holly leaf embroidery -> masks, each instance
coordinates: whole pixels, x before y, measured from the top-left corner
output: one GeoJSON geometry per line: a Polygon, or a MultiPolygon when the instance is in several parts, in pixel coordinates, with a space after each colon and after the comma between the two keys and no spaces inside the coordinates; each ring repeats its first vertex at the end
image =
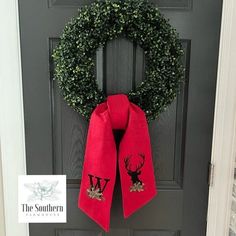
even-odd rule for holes
{"type": "Polygon", "coordinates": [[[144,191],[144,183],[141,184],[139,181],[138,183],[134,183],[130,188],[130,192],[139,192],[144,191]]]}
{"type": "Polygon", "coordinates": [[[98,201],[104,200],[103,195],[100,191],[100,189],[95,189],[94,187],[90,187],[92,188],[87,189],[87,193],[90,198],[100,200],[98,201]]]}

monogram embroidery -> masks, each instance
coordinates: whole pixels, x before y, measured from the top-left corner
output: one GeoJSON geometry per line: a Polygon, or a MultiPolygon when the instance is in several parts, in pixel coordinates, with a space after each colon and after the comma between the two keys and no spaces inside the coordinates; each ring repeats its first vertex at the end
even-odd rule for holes
{"type": "Polygon", "coordinates": [[[87,193],[89,198],[94,199],[101,201],[101,200],[105,200],[104,196],[103,198],[103,193],[107,186],[107,183],[111,180],[106,178],[103,179],[97,176],[94,176],[90,174],[88,174],[89,179],[90,183],[90,187],[87,189],[87,193]],[[102,187],[102,183],[103,181],[103,185],[102,187]],[[95,185],[94,183],[95,181],[95,185]]]}
{"type": "Polygon", "coordinates": [[[144,191],[144,183],[140,180],[139,176],[141,173],[141,169],[143,166],[145,162],[145,155],[141,154],[140,153],[137,157],[131,156],[129,156],[124,159],[125,165],[128,175],[130,175],[132,183],[132,184],[130,187],[130,192],[139,192],[144,191]]]}

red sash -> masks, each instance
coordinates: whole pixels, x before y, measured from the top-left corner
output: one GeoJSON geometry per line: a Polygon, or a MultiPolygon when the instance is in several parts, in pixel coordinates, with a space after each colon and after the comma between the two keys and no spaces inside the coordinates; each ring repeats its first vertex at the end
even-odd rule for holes
{"type": "Polygon", "coordinates": [[[150,140],[145,113],[137,106],[129,101],[126,95],[118,95],[108,96],[107,101],[97,106],[91,116],[88,133],[84,162],[80,192],[78,200],[78,206],[83,211],[106,231],[109,231],[110,219],[110,213],[112,198],[116,177],[117,162],[119,166],[122,193],[123,209],[125,219],[148,202],[156,195],[157,191],[155,182],[154,171],[152,160],[150,140]],[[124,134],[121,140],[118,151],[117,150],[113,132],[114,129],[124,130],[124,134]]]}

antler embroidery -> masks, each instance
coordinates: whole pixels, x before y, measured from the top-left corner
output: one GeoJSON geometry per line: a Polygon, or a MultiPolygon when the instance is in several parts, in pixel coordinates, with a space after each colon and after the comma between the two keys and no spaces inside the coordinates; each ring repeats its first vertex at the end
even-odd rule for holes
{"type": "Polygon", "coordinates": [[[138,164],[136,164],[132,163],[132,156],[128,156],[124,159],[125,165],[125,169],[126,167],[127,173],[131,176],[131,180],[133,184],[130,188],[130,192],[137,192],[144,191],[144,183],[140,180],[139,176],[141,173],[141,169],[143,166],[145,162],[145,155],[141,154],[138,155],[138,156],[140,160],[139,160],[138,164]]]}

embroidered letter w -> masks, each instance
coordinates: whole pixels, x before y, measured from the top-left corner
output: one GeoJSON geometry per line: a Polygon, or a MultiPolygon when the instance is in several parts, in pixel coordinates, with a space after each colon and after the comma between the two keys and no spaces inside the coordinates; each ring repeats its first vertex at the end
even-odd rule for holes
{"type": "Polygon", "coordinates": [[[105,189],[107,185],[107,183],[111,180],[109,179],[103,178],[105,179],[103,179],[97,176],[94,176],[90,174],[88,174],[90,181],[90,187],[94,189],[95,190],[97,190],[98,189],[100,193],[104,193],[103,192],[105,189]],[[103,183],[103,187],[102,185],[103,183]]]}

